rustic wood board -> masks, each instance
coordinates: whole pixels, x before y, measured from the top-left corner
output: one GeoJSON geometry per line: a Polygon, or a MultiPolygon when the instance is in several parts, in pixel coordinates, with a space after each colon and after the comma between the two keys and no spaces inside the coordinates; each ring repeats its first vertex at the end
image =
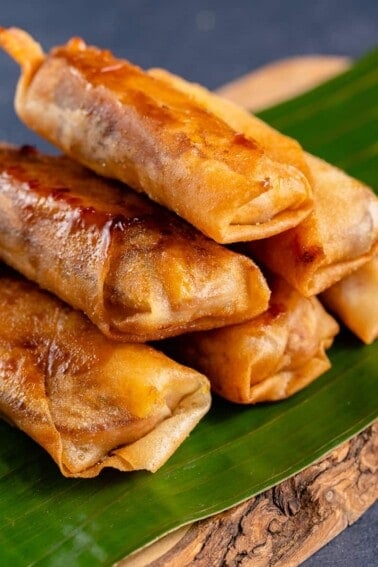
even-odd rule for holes
{"type": "Polygon", "coordinates": [[[310,89],[341,72],[347,69],[351,61],[346,57],[334,57],[304,56],[302,57],[295,57],[271,63],[219,88],[217,92],[223,96],[247,108],[256,112],[284,101],[310,89]]]}
{"type": "MultiPolygon", "coordinates": [[[[118,567],[208,567],[240,565],[258,567],[295,567],[309,557],[362,515],[378,499],[378,422],[349,441],[341,445],[321,460],[295,476],[271,489],[227,511],[180,529],[118,563],[118,567]]],[[[266,66],[220,88],[218,92],[227,98],[256,111],[304,91],[347,68],[349,61],[342,57],[297,57],[266,66]]]]}

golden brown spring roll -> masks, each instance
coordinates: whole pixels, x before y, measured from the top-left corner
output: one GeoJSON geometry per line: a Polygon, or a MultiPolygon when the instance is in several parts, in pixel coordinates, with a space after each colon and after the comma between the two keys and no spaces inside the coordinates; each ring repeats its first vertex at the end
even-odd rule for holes
{"type": "Polygon", "coordinates": [[[378,234],[378,201],[369,188],[333,166],[315,157],[300,151],[300,146],[293,140],[281,134],[239,106],[212,93],[200,86],[191,84],[172,74],[160,69],[151,69],[149,73],[184,91],[188,92],[194,100],[226,122],[234,129],[248,137],[252,136],[261,144],[269,149],[274,158],[283,163],[287,162],[303,171],[312,180],[314,192],[314,210],[299,226],[272,238],[252,244],[252,249],[258,253],[258,258],[272,270],[280,274],[306,296],[317,294],[371,258],[377,248],[378,234]]]}
{"type": "Polygon", "coordinates": [[[281,163],[291,165],[302,171],[307,178],[311,179],[310,171],[302,148],[297,141],[279,132],[240,106],[210,91],[201,85],[189,82],[182,78],[163,69],[155,68],[147,70],[150,75],[169,84],[173,87],[184,92],[204,108],[226,122],[232,129],[254,139],[265,148],[273,158],[281,163]]]}
{"type": "Polygon", "coordinates": [[[145,345],[126,344],[110,341],[81,313],[72,309],[31,283],[12,273],[7,272],[0,267],[0,415],[24,431],[45,449],[57,463],[63,475],[73,477],[94,477],[106,466],[125,471],[144,469],[155,472],[169,458],[210,407],[209,383],[204,376],[171,360],[161,353],[145,345]]]}
{"type": "Polygon", "coordinates": [[[214,391],[230,401],[246,404],[280,400],[288,397],[306,386],[329,368],[330,364],[325,352],[331,345],[339,329],[337,323],[324,309],[316,297],[305,298],[282,279],[278,278],[270,282],[272,293],[269,310],[249,322],[211,331],[188,334],[170,341],[170,350],[179,358],[207,375],[214,391]]]}
{"type": "Polygon", "coordinates": [[[300,291],[304,295],[309,296],[318,294],[370,260],[378,249],[378,199],[370,189],[361,182],[352,178],[339,169],[313,156],[307,155],[314,183],[314,210],[299,226],[284,233],[248,246],[253,257],[256,257],[270,269],[283,277],[300,291]]]}
{"type": "Polygon", "coordinates": [[[343,323],[365,343],[370,345],[378,336],[378,255],[375,255],[373,259],[366,263],[360,268],[338,282],[325,291],[321,296],[321,299],[329,309],[337,315],[343,323]]]}
{"type": "Polygon", "coordinates": [[[18,149],[0,144],[0,258],[74,307],[82,310],[108,337],[135,342],[162,338],[194,329],[211,328],[245,320],[266,310],[269,298],[269,289],[260,271],[252,261],[215,243],[165,209],[121,185],[101,178],[65,157],[45,156],[29,147],[18,149]]]}
{"type": "Polygon", "coordinates": [[[13,28],[0,30],[0,45],[22,66],[22,75],[17,89],[16,112],[26,124],[72,157],[103,175],[121,180],[171,209],[216,241],[225,243],[265,238],[297,225],[309,212],[312,206],[312,190],[307,178],[295,165],[275,159],[259,142],[236,131],[215,115],[202,107],[192,97],[164,81],[154,77],[124,60],[117,59],[109,52],[90,47],[77,38],[45,55],[39,45],[25,32],[13,28]]]}

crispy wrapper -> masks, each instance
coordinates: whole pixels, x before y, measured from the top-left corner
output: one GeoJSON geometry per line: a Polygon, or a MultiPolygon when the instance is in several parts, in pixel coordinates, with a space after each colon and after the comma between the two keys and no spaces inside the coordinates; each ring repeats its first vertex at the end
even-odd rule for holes
{"type": "Polygon", "coordinates": [[[375,255],[373,259],[366,263],[360,268],[338,282],[325,291],[321,296],[321,299],[330,310],[335,313],[340,320],[355,334],[366,344],[371,344],[374,340],[378,338],[378,255],[375,255]]]}
{"type": "Polygon", "coordinates": [[[309,296],[320,293],[364,264],[372,258],[378,249],[378,199],[370,189],[360,181],[352,178],[339,169],[311,155],[306,155],[314,181],[314,210],[299,226],[284,233],[248,246],[252,256],[256,257],[270,269],[282,276],[304,295],[309,296]]]}
{"type": "Polygon", "coordinates": [[[0,45],[22,66],[22,75],[17,89],[16,108],[18,115],[28,126],[59,147],[67,154],[103,175],[121,180],[137,190],[145,192],[153,199],[171,209],[216,241],[226,243],[266,238],[296,225],[308,214],[312,206],[312,190],[306,175],[295,164],[276,159],[268,144],[262,145],[250,132],[248,137],[232,128],[186,93],[162,79],[157,78],[124,60],[117,59],[109,52],[90,47],[77,38],[45,55],[39,45],[23,31],[12,28],[0,31],[0,45]]]}
{"type": "Polygon", "coordinates": [[[125,344],[110,341],[79,312],[73,310],[33,284],[1,268],[0,283],[0,304],[2,320],[0,330],[0,413],[10,422],[24,431],[45,449],[57,463],[63,475],[71,477],[94,477],[106,466],[125,471],[144,469],[155,472],[169,458],[210,407],[209,383],[204,376],[171,360],[161,353],[145,345],[125,344]]]}
{"type": "Polygon", "coordinates": [[[300,225],[284,233],[251,245],[252,253],[257,254],[260,261],[282,276],[306,296],[317,294],[370,259],[378,246],[378,200],[369,188],[333,166],[309,154],[302,152],[300,146],[293,140],[281,134],[239,106],[212,93],[200,86],[191,84],[172,74],[160,69],[151,69],[149,73],[183,91],[189,92],[193,99],[247,137],[252,137],[269,150],[275,159],[283,163],[288,163],[298,168],[312,180],[314,195],[314,210],[300,225]]]}
{"type": "Polygon", "coordinates": [[[291,165],[300,170],[311,181],[311,174],[302,148],[297,141],[281,133],[248,111],[236,104],[210,91],[201,85],[189,82],[182,78],[166,70],[157,68],[147,70],[150,75],[169,84],[173,87],[185,93],[204,108],[226,122],[234,130],[255,140],[265,148],[274,159],[281,163],[291,165]]]}
{"type": "Polygon", "coordinates": [[[173,214],[124,186],[101,178],[65,157],[45,156],[28,147],[18,149],[0,144],[0,258],[74,307],[83,310],[107,336],[120,340],[139,342],[171,336],[190,330],[211,328],[245,320],[264,311],[268,305],[269,289],[260,271],[252,261],[213,242],[173,214]]]}
{"type": "Polygon", "coordinates": [[[189,334],[170,341],[169,352],[207,375],[215,392],[231,401],[244,404],[281,400],[302,389],[331,367],[325,352],[331,345],[339,329],[335,320],[326,312],[316,297],[305,298],[282,279],[276,278],[270,282],[272,293],[269,310],[249,322],[216,330],[189,334]]]}

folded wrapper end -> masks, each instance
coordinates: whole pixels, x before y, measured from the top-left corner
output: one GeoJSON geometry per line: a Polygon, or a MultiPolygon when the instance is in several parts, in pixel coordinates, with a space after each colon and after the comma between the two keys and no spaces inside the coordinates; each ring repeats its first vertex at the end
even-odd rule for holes
{"type": "Polygon", "coordinates": [[[264,402],[284,400],[308,386],[312,382],[331,368],[331,364],[324,350],[330,347],[330,343],[319,344],[318,352],[306,363],[296,369],[279,372],[275,375],[268,378],[259,383],[251,385],[243,403],[254,404],[264,402]]]}
{"type": "Polygon", "coordinates": [[[175,339],[169,343],[169,354],[208,375],[213,391],[230,401],[243,404],[251,404],[285,399],[305,387],[331,367],[325,352],[331,345],[340,328],[335,320],[326,312],[316,297],[305,298],[283,280],[278,278],[270,281],[272,292],[271,302],[269,310],[248,322],[205,332],[194,333],[175,339]]]}
{"type": "Polygon", "coordinates": [[[294,228],[270,238],[249,243],[243,252],[259,261],[273,272],[283,277],[301,293],[307,297],[319,294],[372,259],[378,249],[378,199],[372,190],[361,182],[351,177],[339,169],[310,154],[305,154],[314,180],[314,209],[302,223],[294,228]]]}
{"type": "Polygon", "coordinates": [[[170,415],[158,424],[148,433],[134,442],[111,451],[104,459],[90,467],[77,473],[73,473],[61,463],[59,463],[63,476],[70,477],[91,478],[96,476],[105,468],[113,468],[123,472],[130,472],[140,470],[145,470],[154,473],[163,466],[189,435],[194,428],[210,408],[211,402],[209,391],[209,383],[204,376],[199,381],[196,390],[183,398],[170,415]]]}
{"type": "Polygon", "coordinates": [[[154,472],[165,463],[210,407],[209,383],[205,376],[172,360],[147,345],[118,343],[107,339],[80,312],[73,310],[33,284],[1,266],[0,271],[0,309],[3,324],[0,329],[0,415],[26,433],[46,450],[58,465],[63,475],[69,477],[95,477],[105,466],[125,471],[144,469],[154,472]]]}
{"type": "Polygon", "coordinates": [[[378,337],[378,253],[372,259],[346,277],[324,291],[320,297],[322,302],[360,339],[366,344],[372,344],[378,337]]]}
{"type": "MultiPolygon", "coordinates": [[[[279,211],[274,209],[275,202],[269,203],[270,193],[269,189],[253,200],[252,204],[255,214],[256,234],[252,234],[250,254],[257,258],[271,270],[281,275],[307,297],[316,295],[369,260],[375,253],[378,243],[378,201],[370,189],[337,168],[303,151],[298,142],[280,133],[243,108],[197,84],[190,83],[179,77],[162,69],[149,69],[149,74],[186,93],[200,105],[217,116],[246,138],[257,140],[278,163],[292,169],[285,175],[276,168],[276,175],[271,177],[271,184],[277,185],[283,180],[284,185],[278,188],[282,201],[288,204],[293,186],[298,191],[300,183],[299,172],[312,183],[313,195],[308,195],[308,202],[299,202],[300,212],[305,213],[300,224],[289,230],[289,216],[297,213],[294,206],[279,211]],[[276,237],[269,231],[269,219],[262,217],[267,210],[276,223],[276,237]],[[290,187],[287,179],[294,179],[297,183],[290,187]],[[267,222],[263,229],[256,223],[267,222]],[[275,210],[276,217],[271,213],[275,210]]],[[[245,234],[248,228],[236,226],[236,222],[243,224],[252,207],[248,204],[237,213],[233,220],[235,226],[230,228],[245,234]]],[[[238,241],[248,240],[239,237],[238,241]]]]}
{"type": "Polygon", "coordinates": [[[222,224],[209,236],[223,244],[259,240],[285,231],[300,223],[309,215],[313,208],[312,178],[301,147],[297,141],[277,131],[246,110],[208,90],[199,84],[190,82],[161,68],[153,68],[146,71],[149,75],[184,93],[197,103],[233,128],[241,142],[245,140],[257,141],[268,153],[262,163],[258,174],[264,187],[264,191],[254,199],[239,207],[228,221],[222,224]],[[267,171],[271,172],[269,178],[265,175],[267,171]],[[271,157],[278,162],[272,162],[271,157]]]}
{"type": "MultiPolygon", "coordinates": [[[[104,462],[89,470],[91,476],[97,475],[100,470],[105,467],[112,467],[122,471],[131,470],[147,470],[154,473],[166,462],[177,449],[204,415],[210,409],[209,383],[204,379],[202,385],[193,393],[183,399],[170,416],[159,424],[148,434],[136,442],[113,451],[104,462]]],[[[85,472],[81,476],[86,476],[85,472]]]]}
{"type": "Polygon", "coordinates": [[[221,243],[232,243],[254,241],[268,238],[286,231],[299,224],[310,214],[313,208],[312,191],[307,179],[297,168],[280,163],[275,164],[269,163],[269,169],[272,175],[264,178],[264,172],[262,167],[260,175],[266,190],[254,199],[238,208],[229,224],[217,239],[221,243]]]}

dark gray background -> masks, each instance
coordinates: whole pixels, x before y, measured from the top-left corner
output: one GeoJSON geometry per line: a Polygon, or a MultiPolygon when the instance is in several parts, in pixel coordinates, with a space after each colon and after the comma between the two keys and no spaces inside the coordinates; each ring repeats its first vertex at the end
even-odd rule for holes
{"type": "MultiPolygon", "coordinates": [[[[356,57],[378,43],[378,0],[284,0],[263,1],[233,0],[58,0],[0,0],[0,26],[15,25],[26,28],[41,42],[45,49],[64,42],[73,35],[80,35],[88,42],[114,50],[117,55],[128,58],[143,67],[160,66],[214,88],[272,60],[299,54],[338,54],[356,57]]],[[[0,53],[0,138],[17,143],[37,143],[37,138],[20,125],[13,113],[12,102],[18,70],[5,54],[0,53]]]]}
{"type": "MultiPolygon", "coordinates": [[[[63,42],[73,35],[82,36],[87,42],[112,49],[118,55],[129,59],[143,67],[160,66],[214,88],[272,60],[299,54],[337,54],[357,57],[378,43],[378,0],[284,0],[278,1],[218,0],[96,0],[86,1],[62,0],[58,2],[43,0],[0,1],[0,25],[24,27],[38,39],[46,49],[63,42]]],[[[372,567],[377,565],[378,509],[377,505],[359,521],[305,563],[306,567],[372,567]]],[[[18,73],[16,66],[0,52],[0,138],[14,143],[38,143],[39,147],[47,147],[19,123],[13,111],[13,95],[18,73]]]]}

